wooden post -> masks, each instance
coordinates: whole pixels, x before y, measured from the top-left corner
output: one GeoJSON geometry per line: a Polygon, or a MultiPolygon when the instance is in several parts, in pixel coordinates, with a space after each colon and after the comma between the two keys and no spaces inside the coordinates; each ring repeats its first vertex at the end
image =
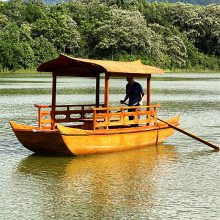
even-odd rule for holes
{"type": "Polygon", "coordinates": [[[55,73],[52,73],[53,82],[52,83],[52,105],[51,120],[51,130],[54,130],[55,128],[55,118],[56,102],[56,87],[57,77],[55,73]]]}
{"type": "Polygon", "coordinates": [[[147,78],[147,106],[150,106],[151,102],[151,74],[149,78],[147,78]]]}
{"type": "Polygon", "coordinates": [[[96,77],[96,107],[98,108],[100,104],[100,75],[99,73],[96,77]]]}
{"type": "Polygon", "coordinates": [[[96,121],[96,110],[93,110],[93,131],[95,131],[97,122],[96,121]]]}
{"type": "MultiPolygon", "coordinates": [[[[149,106],[150,106],[151,102],[151,96],[150,98],[151,94],[151,74],[147,79],[147,98],[146,103],[147,101],[146,105],[149,106]]],[[[146,126],[150,125],[150,123],[151,117],[149,113],[150,113],[150,108],[145,109],[148,111],[148,115],[147,113],[146,118],[148,118],[149,122],[145,124],[148,125],[146,126]]]]}
{"type": "Polygon", "coordinates": [[[107,107],[109,106],[109,77],[106,73],[105,75],[105,93],[104,102],[104,106],[107,107]]]}
{"type": "Polygon", "coordinates": [[[40,129],[43,127],[41,126],[42,120],[41,109],[42,108],[38,107],[38,128],[40,129]]]}

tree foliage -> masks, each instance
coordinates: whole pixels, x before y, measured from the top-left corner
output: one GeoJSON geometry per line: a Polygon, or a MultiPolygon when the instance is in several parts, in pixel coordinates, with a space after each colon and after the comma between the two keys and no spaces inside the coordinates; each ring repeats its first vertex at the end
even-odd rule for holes
{"type": "Polygon", "coordinates": [[[144,52],[149,50],[150,45],[148,41],[150,37],[152,31],[147,27],[146,22],[143,16],[140,12],[136,11],[129,11],[118,9],[113,9],[110,16],[108,20],[105,20],[102,24],[96,31],[93,36],[96,38],[96,47],[94,48],[99,51],[98,55],[102,53],[102,51],[106,51],[107,53],[111,53],[112,57],[118,51],[124,51],[130,54],[135,53],[133,54],[137,54],[141,51],[144,52]]]}
{"type": "Polygon", "coordinates": [[[164,68],[202,68],[219,69],[220,45],[220,5],[214,5],[202,6],[180,3],[170,4],[166,2],[161,3],[155,2],[151,3],[143,0],[72,0],[59,4],[47,5],[41,0],[31,0],[27,1],[19,0],[11,0],[7,2],[0,1],[0,68],[10,70],[16,70],[22,68],[34,68],[41,63],[55,57],[61,52],[74,56],[78,56],[103,59],[128,60],[140,59],[147,64],[155,65],[164,68]]]}
{"type": "Polygon", "coordinates": [[[165,1],[173,3],[180,2],[193,4],[202,5],[207,5],[216,3],[220,3],[220,0],[167,0],[169,1],[165,0],[147,0],[150,2],[156,1],[159,2],[165,2],[165,1]]]}

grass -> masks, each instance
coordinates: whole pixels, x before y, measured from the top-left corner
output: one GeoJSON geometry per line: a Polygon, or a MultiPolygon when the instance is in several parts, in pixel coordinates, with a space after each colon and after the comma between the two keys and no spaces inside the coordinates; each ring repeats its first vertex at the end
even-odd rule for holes
{"type": "MultiPolygon", "coordinates": [[[[194,68],[177,68],[173,69],[165,69],[165,72],[170,73],[220,73],[220,69],[210,69],[194,68]]],[[[33,74],[40,73],[35,69],[19,69],[21,70],[12,71],[8,71],[0,72],[0,74],[16,74],[14,73],[23,74],[33,74]]]]}
{"type": "Polygon", "coordinates": [[[11,74],[18,73],[23,73],[21,74],[26,73],[37,73],[39,72],[35,69],[19,69],[21,70],[12,71],[8,71],[8,70],[3,72],[1,71],[0,73],[3,74],[8,74],[13,73],[11,74]]]}
{"type": "Polygon", "coordinates": [[[189,69],[182,68],[178,68],[176,69],[165,69],[165,72],[170,73],[220,73],[220,69],[209,69],[193,68],[187,68],[189,69]]]}

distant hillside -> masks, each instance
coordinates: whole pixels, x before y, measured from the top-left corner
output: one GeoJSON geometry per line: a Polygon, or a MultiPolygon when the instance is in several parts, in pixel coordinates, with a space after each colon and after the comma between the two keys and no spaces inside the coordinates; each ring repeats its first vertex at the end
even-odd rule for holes
{"type": "Polygon", "coordinates": [[[5,2],[0,0],[0,71],[13,71],[21,69],[31,69],[48,60],[55,58],[58,54],[63,53],[76,57],[81,57],[95,59],[120,60],[124,61],[141,59],[143,63],[167,69],[175,70],[177,68],[200,70],[212,70],[219,71],[220,63],[220,4],[216,5],[197,5],[182,3],[148,3],[144,0],[72,0],[62,4],[42,4],[42,0],[12,0],[5,2]]]}
{"type": "MultiPolygon", "coordinates": [[[[220,1],[220,0],[147,0],[145,1],[152,2],[156,1],[159,2],[172,2],[170,3],[181,2],[194,4],[201,5],[207,5],[209,4],[218,3],[219,5],[220,1]]],[[[43,1],[50,4],[53,4],[62,2],[64,1],[63,0],[45,0],[43,1]]],[[[69,1],[68,0],[64,0],[65,1],[69,1]]]]}
{"type": "Polygon", "coordinates": [[[164,1],[173,3],[178,2],[191,3],[191,4],[206,5],[216,3],[218,3],[219,5],[220,1],[220,0],[147,0],[150,2],[156,1],[159,2],[164,2],[164,1]]]}

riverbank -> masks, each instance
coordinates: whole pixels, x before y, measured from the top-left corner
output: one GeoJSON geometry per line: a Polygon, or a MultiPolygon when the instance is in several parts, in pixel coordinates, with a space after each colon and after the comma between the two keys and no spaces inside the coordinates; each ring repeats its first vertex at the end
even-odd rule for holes
{"type": "MultiPolygon", "coordinates": [[[[167,73],[220,73],[220,69],[213,70],[207,69],[191,68],[189,69],[165,69],[163,70],[167,73]]],[[[13,71],[15,72],[11,71],[8,71],[0,72],[0,74],[17,74],[15,73],[20,74],[33,74],[40,73],[35,69],[29,69],[25,70],[21,69],[22,70],[13,71]]]]}
{"type": "Polygon", "coordinates": [[[195,68],[192,68],[188,69],[175,69],[169,70],[171,69],[165,69],[165,72],[168,73],[220,73],[220,69],[213,69],[215,70],[211,69],[205,69],[195,68]]]}
{"type": "Polygon", "coordinates": [[[18,73],[18,74],[22,74],[25,73],[23,74],[28,73],[26,74],[34,73],[32,74],[40,73],[35,69],[25,69],[27,70],[23,69],[19,69],[21,70],[11,71],[6,70],[8,71],[0,71],[0,74],[11,74],[9,73],[13,74],[18,73]]]}

